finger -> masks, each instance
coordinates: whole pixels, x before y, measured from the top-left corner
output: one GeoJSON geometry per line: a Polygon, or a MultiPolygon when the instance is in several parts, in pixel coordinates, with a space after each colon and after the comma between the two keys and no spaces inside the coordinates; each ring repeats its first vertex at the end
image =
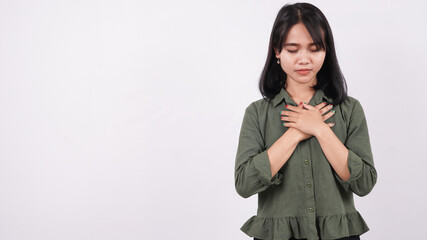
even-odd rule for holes
{"type": "Polygon", "coordinates": [[[326,124],[330,127],[332,127],[336,124],[334,123],[328,123],[326,124]]]}
{"type": "Polygon", "coordinates": [[[332,106],[334,105],[331,104],[327,105],[320,110],[322,115],[329,111],[334,107],[332,106]]]}
{"type": "Polygon", "coordinates": [[[333,116],[335,114],[335,110],[333,110],[328,113],[322,116],[324,120],[326,120],[333,116]]]}
{"type": "Polygon", "coordinates": [[[296,128],[296,124],[292,122],[286,122],[282,124],[286,127],[292,127],[296,128]]]}
{"type": "Polygon", "coordinates": [[[292,117],[286,117],[282,116],[281,119],[281,120],[291,122],[295,122],[296,120],[296,118],[292,117]]]}
{"type": "Polygon", "coordinates": [[[292,111],[297,112],[301,112],[302,109],[301,108],[290,105],[285,105],[286,108],[292,111]]]}
{"type": "Polygon", "coordinates": [[[303,103],[303,107],[306,109],[311,110],[315,110],[316,108],[306,103],[303,103]]]}
{"type": "Polygon", "coordinates": [[[281,115],[295,117],[297,117],[299,113],[291,111],[282,111],[281,115]]]}
{"type": "Polygon", "coordinates": [[[327,105],[326,102],[323,102],[319,104],[314,107],[318,109],[319,109],[319,110],[326,106],[327,105]]]}

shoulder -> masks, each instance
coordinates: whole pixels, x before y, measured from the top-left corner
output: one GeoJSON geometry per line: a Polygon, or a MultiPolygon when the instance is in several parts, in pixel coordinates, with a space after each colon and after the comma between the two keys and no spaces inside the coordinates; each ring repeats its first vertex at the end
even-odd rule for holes
{"type": "Polygon", "coordinates": [[[356,98],[352,96],[347,96],[340,104],[342,108],[346,109],[353,110],[356,108],[362,108],[362,105],[360,101],[356,98]]]}
{"type": "Polygon", "coordinates": [[[246,107],[244,115],[244,122],[247,122],[252,124],[256,124],[260,126],[265,124],[267,120],[267,116],[269,111],[271,111],[273,107],[272,108],[273,103],[270,100],[262,98],[252,102],[246,107]]]}
{"type": "Polygon", "coordinates": [[[272,106],[272,104],[271,100],[270,100],[262,98],[252,102],[247,106],[245,111],[253,113],[259,116],[265,114],[268,110],[268,108],[272,106]]]}
{"type": "Polygon", "coordinates": [[[339,106],[344,118],[348,120],[355,118],[364,118],[364,111],[361,102],[356,98],[352,96],[347,96],[345,100],[340,103],[339,106]]]}
{"type": "Polygon", "coordinates": [[[356,98],[352,96],[350,96],[348,95],[340,104],[342,108],[348,109],[352,109],[355,105],[356,104],[360,104],[359,100],[356,98]]]}

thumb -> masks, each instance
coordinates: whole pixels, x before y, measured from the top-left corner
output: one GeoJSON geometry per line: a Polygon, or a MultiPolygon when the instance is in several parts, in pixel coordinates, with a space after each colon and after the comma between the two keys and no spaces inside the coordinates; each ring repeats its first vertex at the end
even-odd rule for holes
{"type": "Polygon", "coordinates": [[[304,102],[302,104],[303,108],[310,110],[314,110],[316,108],[304,102]]]}

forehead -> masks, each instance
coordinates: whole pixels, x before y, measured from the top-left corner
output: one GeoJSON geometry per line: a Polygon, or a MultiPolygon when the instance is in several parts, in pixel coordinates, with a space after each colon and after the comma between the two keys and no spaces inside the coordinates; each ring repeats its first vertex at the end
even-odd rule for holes
{"type": "Polygon", "coordinates": [[[297,24],[296,24],[290,28],[288,33],[286,37],[285,44],[288,43],[297,43],[303,45],[313,44],[313,40],[310,34],[306,28],[303,23],[299,23],[297,24]]]}

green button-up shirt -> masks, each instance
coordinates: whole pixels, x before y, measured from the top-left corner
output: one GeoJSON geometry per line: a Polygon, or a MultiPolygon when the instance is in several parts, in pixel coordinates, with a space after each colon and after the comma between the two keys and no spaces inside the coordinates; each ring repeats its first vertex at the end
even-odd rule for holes
{"type": "MultiPolygon", "coordinates": [[[[289,159],[275,176],[271,176],[271,168],[267,151],[284,133],[289,128],[284,126],[280,116],[280,111],[287,111],[285,104],[298,106],[283,88],[271,101],[260,99],[252,103],[246,108],[240,132],[235,164],[235,186],[238,194],[246,198],[258,193],[258,207],[257,214],[246,221],[240,229],[248,235],[265,240],[286,240],[292,238],[313,240],[322,239],[336,239],[348,236],[363,234],[369,230],[368,226],[354,205],[353,193],[359,196],[366,196],[373,188],[377,179],[377,173],[374,164],[370,143],[366,118],[362,106],[358,100],[349,96],[341,103],[334,107],[335,114],[324,122],[336,124],[331,128],[348,150],[348,166],[351,178],[345,181],[338,176],[326,158],[316,137],[312,137],[300,142],[289,159]]],[[[323,102],[331,103],[332,99],[325,95],[323,90],[318,89],[308,104],[315,106],[323,102]]]]}

